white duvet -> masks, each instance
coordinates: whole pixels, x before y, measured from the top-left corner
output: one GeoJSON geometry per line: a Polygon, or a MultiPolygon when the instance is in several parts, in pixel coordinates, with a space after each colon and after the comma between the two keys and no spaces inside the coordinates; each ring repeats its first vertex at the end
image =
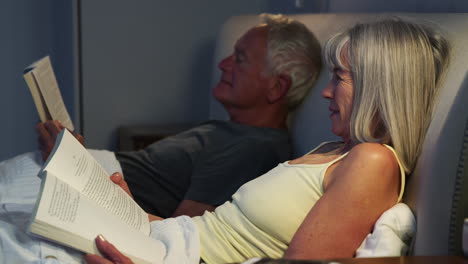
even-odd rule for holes
{"type": "MultiPolygon", "coordinates": [[[[15,157],[0,163],[0,264],[23,263],[84,263],[82,259],[82,254],[75,250],[64,248],[26,234],[29,219],[34,207],[40,186],[40,180],[37,175],[42,165],[41,157],[39,152],[30,152],[15,157]]],[[[120,166],[112,152],[102,150],[90,150],[90,152],[110,174],[117,171],[121,172],[120,166]]]]}

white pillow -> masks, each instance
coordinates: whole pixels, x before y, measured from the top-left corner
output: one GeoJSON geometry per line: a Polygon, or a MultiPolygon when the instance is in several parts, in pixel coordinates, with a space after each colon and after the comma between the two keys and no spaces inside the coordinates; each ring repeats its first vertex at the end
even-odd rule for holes
{"type": "Polygon", "coordinates": [[[373,232],[367,236],[360,246],[356,251],[355,257],[385,257],[406,255],[411,240],[415,232],[416,226],[415,218],[409,207],[403,203],[399,203],[383,213],[377,221],[374,226],[373,232]]]}

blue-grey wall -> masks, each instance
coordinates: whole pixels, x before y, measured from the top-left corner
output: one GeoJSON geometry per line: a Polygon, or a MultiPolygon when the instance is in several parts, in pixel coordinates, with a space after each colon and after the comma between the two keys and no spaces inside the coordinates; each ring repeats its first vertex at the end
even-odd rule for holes
{"type": "Polygon", "coordinates": [[[190,1],[182,0],[162,1],[90,0],[81,2],[83,82],[83,129],[87,144],[90,148],[106,148],[115,149],[117,140],[117,128],[122,125],[184,123],[197,123],[208,119],[211,79],[216,35],[223,22],[232,15],[264,12],[268,11],[268,0],[217,1],[211,0],[190,1]]]}
{"type": "MultiPolygon", "coordinates": [[[[53,6],[61,0],[43,0],[39,1],[25,0],[17,0],[13,1],[0,1],[0,118],[3,127],[0,131],[0,161],[20,153],[33,150],[37,148],[34,126],[39,120],[31,95],[22,77],[22,70],[34,61],[48,54],[52,56],[54,65],[60,68],[61,76],[60,80],[67,90],[64,95],[67,106],[73,107],[73,88],[65,84],[70,76],[65,76],[72,70],[67,67],[62,67],[57,63],[55,55],[63,54],[63,50],[68,50],[70,41],[61,41],[68,38],[67,33],[68,29],[64,27],[55,32],[55,25],[63,25],[70,14],[68,10],[62,13],[62,9],[58,10],[53,6]],[[55,43],[58,38],[63,38],[60,42],[55,43]],[[54,47],[63,47],[56,51],[54,47]]],[[[66,1],[61,6],[65,6],[72,1],[66,1]]]]}
{"type": "Polygon", "coordinates": [[[78,15],[78,0],[52,0],[52,30],[51,55],[54,65],[54,69],[62,94],[63,98],[74,124],[76,131],[80,131],[79,86],[78,70],[79,58],[78,50],[79,46],[77,33],[78,15]]]}
{"type": "Polygon", "coordinates": [[[418,13],[423,12],[429,13],[434,12],[468,12],[468,1],[464,0],[446,0],[442,1],[438,0],[394,0],[390,1],[384,0],[329,0],[325,9],[328,12],[403,12],[414,12],[418,13]]]}
{"type": "Polygon", "coordinates": [[[449,13],[456,12],[468,12],[468,1],[464,0],[390,0],[392,1],[386,0],[269,0],[269,10],[274,13],[313,13],[317,12],[328,13],[339,13],[344,12],[348,13],[381,12],[401,12],[430,13],[434,12],[438,13],[443,12],[449,13]]]}

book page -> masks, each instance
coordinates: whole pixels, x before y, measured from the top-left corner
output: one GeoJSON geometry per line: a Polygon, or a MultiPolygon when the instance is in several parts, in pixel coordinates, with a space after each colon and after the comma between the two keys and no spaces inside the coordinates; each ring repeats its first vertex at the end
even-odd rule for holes
{"type": "Polygon", "coordinates": [[[125,223],[111,214],[108,213],[74,189],[51,173],[46,171],[43,180],[40,198],[33,221],[30,227],[30,231],[35,234],[88,253],[99,254],[93,241],[97,235],[101,234],[124,253],[138,262],[142,259],[152,263],[162,262],[162,260],[165,255],[165,247],[161,242],[154,240],[147,236],[131,228],[125,223]]]}
{"type": "Polygon", "coordinates": [[[43,97],[40,91],[37,83],[32,73],[30,72],[26,72],[23,76],[28,86],[32,96],[41,121],[42,122],[44,122],[52,119],[45,104],[44,98],[43,97]]]}
{"type": "Polygon", "coordinates": [[[35,68],[31,71],[39,87],[39,89],[43,97],[46,104],[51,117],[55,120],[59,120],[63,125],[65,127],[73,131],[74,127],[64,103],[63,99],[58,86],[49,57],[47,56],[39,61],[35,64],[35,68]]]}
{"type": "Polygon", "coordinates": [[[82,145],[66,129],[58,136],[54,149],[46,162],[42,171],[50,172],[71,186],[98,205],[113,214],[132,227],[148,236],[150,231],[148,216],[130,196],[117,185],[110,180],[108,174],[102,167],[82,145]]]}

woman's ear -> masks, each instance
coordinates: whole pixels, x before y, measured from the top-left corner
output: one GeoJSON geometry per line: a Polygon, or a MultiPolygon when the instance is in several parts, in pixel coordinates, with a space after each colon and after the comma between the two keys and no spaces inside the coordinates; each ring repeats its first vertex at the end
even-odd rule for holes
{"type": "Polygon", "coordinates": [[[279,74],[276,79],[274,85],[269,89],[268,94],[268,102],[272,104],[277,102],[286,96],[286,95],[290,88],[292,82],[290,76],[289,76],[285,74],[279,74]]]}

